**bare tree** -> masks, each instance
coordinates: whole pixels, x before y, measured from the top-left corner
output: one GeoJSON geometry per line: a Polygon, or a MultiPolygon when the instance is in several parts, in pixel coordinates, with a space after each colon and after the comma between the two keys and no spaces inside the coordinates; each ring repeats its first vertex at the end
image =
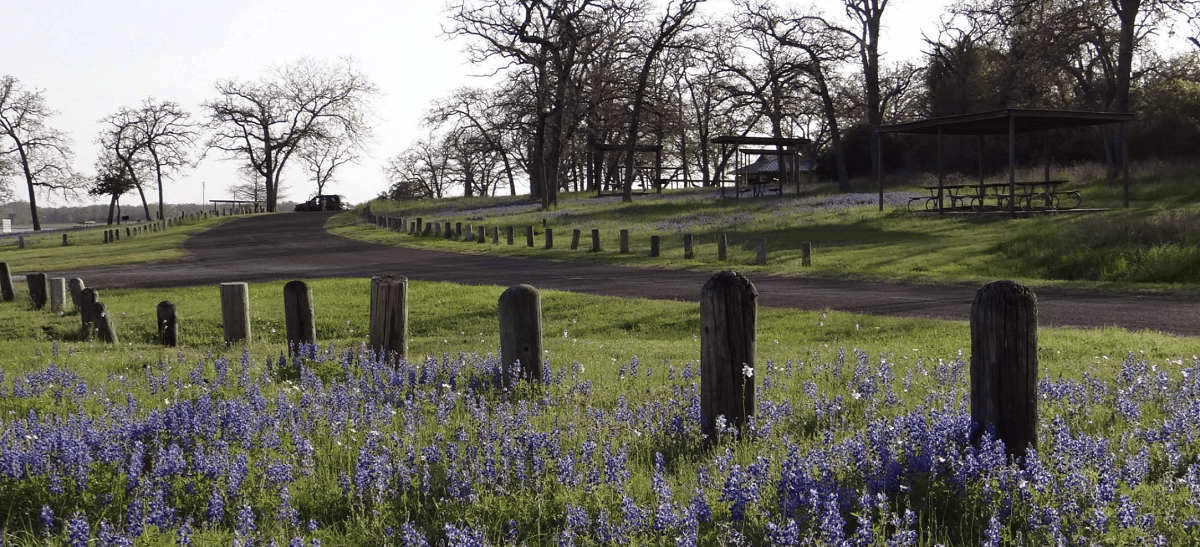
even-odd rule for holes
{"type": "Polygon", "coordinates": [[[298,156],[307,171],[317,186],[316,195],[323,195],[325,191],[325,186],[333,180],[334,173],[339,167],[351,163],[358,163],[360,158],[355,144],[345,139],[337,139],[324,138],[314,140],[299,151],[298,156]]]}
{"type": "Polygon", "coordinates": [[[387,197],[395,200],[410,199],[442,198],[449,186],[449,156],[443,148],[435,144],[432,138],[420,140],[412,146],[389,160],[382,170],[390,185],[387,197]]]}
{"type": "Polygon", "coordinates": [[[139,111],[123,106],[116,113],[99,120],[107,126],[101,132],[96,141],[104,151],[100,162],[103,166],[99,169],[103,174],[128,180],[138,192],[146,219],[150,219],[151,215],[142,181],[144,175],[148,176],[149,166],[142,152],[145,142],[139,135],[140,131],[135,127],[139,125],[141,116],[139,111]]]}
{"type": "Polygon", "coordinates": [[[80,179],[72,174],[69,166],[72,155],[68,138],[63,133],[46,125],[46,120],[56,113],[48,108],[42,91],[26,91],[15,77],[5,75],[0,80],[0,135],[6,144],[0,150],[0,154],[17,167],[11,171],[19,173],[27,187],[34,231],[41,231],[41,226],[37,209],[37,190],[72,193],[79,189],[80,179]]]}
{"type": "MultiPolygon", "coordinates": [[[[266,191],[264,178],[260,176],[256,170],[249,166],[244,166],[238,169],[238,175],[242,182],[227,187],[227,191],[232,199],[257,203],[263,202],[266,191]]],[[[276,195],[281,200],[286,198],[287,190],[286,186],[281,179],[276,185],[276,195]]]]}
{"type": "Polygon", "coordinates": [[[426,123],[433,126],[451,125],[451,132],[469,131],[483,141],[485,149],[495,154],[503,166],[503,174],[508,184],[511,195],[516,195],[516,186],[511,151],[505,136],[513,131],[514,124],[508,115],[511,111],[502,93],[474,88],[462,88],[454,92],[447,99],[435,102],[426,117],[426,123]]]}
{"type": "Polygon", "coordinates": [[[97,163],[97,174],[92,187],[88,189],[89,195],[110,197],[110,203],[107,224],[112,225],[115,218],[119,218],[120,212],[119,200],[121,196],[136,189],[136,184],[130,172],[122,161],[114,156],[111,151],[105,151],[97,163]]]}
{"type": "Polygon", "coordinates": [[[304,59],[296,63],[277,70],[272,77],[255,82],[220,81],[215,85],[220,98],[204,104],[214,133],[208,145],[246,162],[263,179],[267,212],[275,212],[278,195],[277,186],[289,159],[306,145],[320,139],[341,139],[357,145],[367,140],[371,129],[367,121],[368,101],[376,92],[376,87],[352,67],[349,61],[340,66],[304,59]]]}
{"type": "Polygon", "coordinates": [[[149,158],[149,165],[153,168],[158,192],[158,217],[161,221],[164,217],[164,180],[170,177],[172,172],[191,164],[189,157],[199,135],[196,124],[190,122],[190,114],[184,110],[175,102],[146,99],[138,113],[137,121],[133,127],[136,141],[140,141],[139,150],[149,158]]]}

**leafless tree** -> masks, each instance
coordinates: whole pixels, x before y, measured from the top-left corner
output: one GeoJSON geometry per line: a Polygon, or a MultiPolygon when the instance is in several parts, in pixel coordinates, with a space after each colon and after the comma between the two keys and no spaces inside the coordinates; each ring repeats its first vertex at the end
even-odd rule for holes
{"type": "Polygon", "coordinates": [[[214,132],[207,145],[244,161],[263,179],[266,207],[269,212],[276,211],[277,187],[284,169],[293,155],[315,140],[338,139],[358,145],[366,141],[371,130],[368,120],[368,101],[378,90],[347,61],[338,65],[303,59],[298,62],[275,71],[273,75],[256,82],[219,81],[216,86],[219,97],[203,105],[209,116],[209,125],[214,132]]]}
{"type": "Polygon", "coordinates": [[[123,106],[115,113],[100,120],[105,126],[95,141],[103,147],[101,157],[98,163],[98,171],[113,179],[128,180],[138,192],[146,219],[150,219],[151,215],[142,180],[150,176],[151,169],[144,154],[145,141],[140,136],[140,132],[136,127],[140,124],[141,115],[139,111],[123,106]]]}
{"type": "Polygon", "coordinates": [[[41,226],[37,209],[37,191],[57,191],[69,194],[77,192],[86,182],[73,175],[70,168],[72,154],[68,137],[61,132],[46,125],[47,119],[57,114],[47,106],[43,91],[29,91],[24,89],[16,78],[7,75],[0,78],[0,135],[4,143],[0,150],[0,155],[5,158],[24,181],[27,188],[34,231],[41,231],[41,226]]]}
{"type": "Polygon", "coordinates": [[[316,185],[316,195],[324,195],[326,185],[333,180],[335,171],[341,166],[359,161],[358,147],[353,143],[347,140],[334,138],[323,138],[314,140],[300,149],[298,156],[306,170],[316,185]]]}
{"type": "Polygon", "coordinates": [[[475,88],[462,88],[454,92],[446,99],[434,102],[425,120],[426,124],[437,127],[448,126],[451,133],[468,133],[472,135],[471,140],[479,142],[477,149],[493,155],[503,166],[502,172],[511,195],[516,195],[516,187],[512,151],[508,136],[514,131],[514,124],[509,115],[512,105],[499,89],[492,91],[475,88]]]}
{"type": "Polygon", "coordinates": [[[174,102],[146,99],[139,111],[137,122],[133,127],[135,139],[141,142],[140,148],[143,154],[149,157],[149,164],[153,168],[158,192],[158,219],[164,219],[164,181],[169,178],[174,171],[191,165],[190,154],[199,137],[198,126],[190,121],[190,114],[174,102]]]}
{"type": "Polygon", "coordinates": [[[389,160],[382,170],[390,185],[386,196],[391,199],[424,199],[429,198],[438,199],[443,197],[450,184],[449,177],[450,164],[449,155],[432,138],[422,139],[409,148],[389,160]]]}
{"type": "MultiPolygon", "coordinates": [[[[257,203],[262,203],[266,194],[265,181],[254,168],[247,165],[238,169],[238,175],[241,182],[227,187],[227,191],[232,199],[257,203]]],[[[276,194],[278,199],[282,200],[287,198],[287,187],[283,180],[278,180],[276,184],[276,194]]]]}

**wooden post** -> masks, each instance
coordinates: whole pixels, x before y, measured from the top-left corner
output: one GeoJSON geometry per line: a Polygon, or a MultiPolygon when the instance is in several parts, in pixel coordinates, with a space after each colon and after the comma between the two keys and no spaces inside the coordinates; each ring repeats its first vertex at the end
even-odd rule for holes
{"type": "Polygon", "coordinates": [[[684,257],[686,259],[694,259],[693,234],[688,233],[683,235],[684,257]]]}
{"type": "Polygon", "coordinates": [[[82,309],[82,293],[85,287],[83,280],[79,278],[73,278],[68,281],[68,290],[70,291],[72,302],[77,309],[82,309]]]}
{"type": "Polygon", "coordinates": [[[112,324],[111,318],[107,310],[106,305],[102,302],[95,302],[92,306],[92,316],[96,325],[98,339],[105,343],[115,344],[119,343],[118,337],[112,324]]]}
{"type": "Polygon", "coordinates": [[[728,241],[727,234],[722,233],[717,236],[718,256],[718,260],[723,262],[727,260],[727,253],[728,241]]]}
{"type": "Polygon", "coordinates": [[[764,237],[757,240],[757,264],[760,266],[765,266],[767,262],[767,241],[764,237]]]}
{"type": "Polygon", "coordinates": [[[407,351],[408,331],[407,327],[408,313],[407,290],[407,277],[394,275],[373,276],[371,281],[369,341],[369,346],[376,352],[382,352],[386,358],[394,355],[397,360],[407,360],[407,351]]]}
{"type": "Polygon", "coordinates": [[[110,241],[111,230],[105,230],[102,232],[103,236],[103,243],[107,245],[110,241]]]}
{"type": "Polygon", "coordinates": [[[18,236],[18,248],[21,249],[25,249],[25,239],[23,235],[22,236],[18,236]]]}
{"type": "Polygon", "coordinates": [[[289,353],[301,344],[315,344],[316,340],[314,307],[311,289],[304,281],[294,280],[287,283],[284,287],[284,297],[285,325],[289,353]]]}
{"type": "Polygon", "coordinates": [[[69,245],[68,234],[64,233],[63,235],[62,233],[62,246],[67,246],[69,245]]]}
{"type": "Polygon", "coordinates": [[[51,313],[61,314],[64,312],[64,308],[66,293],[66,282],[65,278],[51,278],[49,281],[51,313]]]}
{"type": "Polygon", "coordinates": [[[242,282],[220,283],[220,294],[222,310],[224,341],[228,344],[243,341],[247,344],[252,342],[251,332],[248,287],[247,283],[242,282]]]}
{"type": "Polygon", "coordinates": [[[628,229],[621,229],[619,232],[619,254],[627,254],[630,252],[629,245],[629,235],[630,233],[628,229]]]}
{"type": "Polygon", "coordinates": [[[163,301],[158,304],[156,309],[158,334],[160,343],[166,347],[178,347],[178,319],[176,305],[169,301],[163,301]]]}
{"type": "Polygon", "coordinates": [[[95,304],[99,301],[98,290],[91,288],[84,288],[81,293],[80,312],[82,337],[90,340],[95,322],[93,316],[95,309],[95,304]]]}
{"type": "Polygon", "coordinates": [[[506,227],[506,237],[507,245],[514,245],[514,227],[510,225],[506,227]]]}
{"type": "Polygon", "coordinates": [[[527,247],[534,247],[534,227],[531,225],[527,226],[525,231],[526,233],[526,237],[527,247]]]}
{"type": "Polygon", "coordinates": [[[415,225],[415,232],[419,234],[421,233],[424,227],[423,224],[423,218],[421,217],[417,217],[415,225]]]}
{"type": "Polygon", "coordinates": [[[803,267],[807,267],[811,266],[811,242],[803,242],[801,249],[801,264],[803,267]]]}
{"type": "Polygon", "coordinates": [[[660,256],[661,236],[653,235],[650,239],[650,257],[656,257],[660,256]]]}
{"type": "Polygon", "coordinates": [[[973,427],[972,440],[977,441],[987,427],[994,427],[996,437],[1004,442],[1008,455],[1013,458],[1023,457],[1028,446],[1037,447],[1037,385],[1038,379],[1037,300],[1033,290],[1012,281],[997,281],[985,285],[978,290],[972,303],[970,324],[971,338],[970,398],[973,427]]]}
{"type": "Polygon", "coordinates": [[[579,242],[581,234],[581,229],[574,229],[572,233],[571,250],[577,250],[579,246],[579,242]]]}
{"type": "Polygon", "coordinates": [[[470,223],[465,226],[464,233],[465,235],[461,238],[465,242],[471,242],[475,240],[475,232],[473,227],[470,223]]]}
{"type": "Polygon", "coordinates": [[[444,234],[446,239],[454,239],[454,232],[452,232],[452,223],[449,221],[444,221],[444,234]]]}
{"type": "Polygon", "coordinates": [[[713,440],[716,432],[715,423],[718,416],[723,416],[728,426],[740,428],[755,411],[754,372],[755,367],[757,291],[749,279],[738,273],[726,270],[713,275],[703,287],[700,298],[701,354],[701,400],[702,430],[713,440]]]}
{"type": "Polygon", "coordinates": [[[545,249],[553,249],[553,228],[545,228],[544,234],[545,236],[545,249]]]}
{"type": "MultiPolygon", "coordinates": [[[[455,225],[454,235],[454,239],[462,239],[462,234],[463,226],[461,222],[456,222],[455,225]]],[[[446,224],[449,225],[449,223],[446,224]]]]}
{"type": "Polygon", "coordinates": [[[591,252],[597,252],[597,253],[601,251],[600,236],[600,230],[595,228],[591,230],[591,235],[592,243],[591,252]]]}
{"type": "Polygon", "coordinates": [[[540,294],[537,289],[529,285],[516,285],[507,289],[499,298],[499,316],[502,364],[505,386],[511,387],[513,365],[519,361],[521,368],[521,378],[529,380],[537,385],[543,381],[542,364],[542,326],[540,294]]]}
{"type": "Polygon", "coordinates": [[[485,228],[482,226],[478,226],[476,229],[476,241],[478,244],[482,244],[486,242],[485,235],[485,228]]]}
{"type": "Polygon", "coordinates": [[[442,238],[442,223],[432,223],[434,228],[434,238],[442,238]]]}
{"type": "Polygon", "coordinates": [[[6,302],[10,302],[14,300],[15,296],[11,278],[11,273],[7,262],[0,262],[0,299],[6,302]]]}
{"type": "Polygon", "coordinates": [[[26,278],[30,297],[32,301],[33,308],[39,310],[44,308],[48,302],[48,281],[46,273],[35,273],[33,274],[26,274],[26,278]]]}
{"type": "Polygon", "coordinates": [[[492,245],[499,245],[499,227],[492,227],[492,245]]]}

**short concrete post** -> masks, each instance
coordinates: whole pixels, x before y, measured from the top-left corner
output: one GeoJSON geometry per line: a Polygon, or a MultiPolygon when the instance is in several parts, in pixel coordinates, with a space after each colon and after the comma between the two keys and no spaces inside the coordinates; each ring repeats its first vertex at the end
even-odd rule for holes
{"type": "Polygon", "coordinates": [[[621,229],[619,232],[619,254],[627,254],[630,252],[629,245],[629,235],[630,233],[628,229],[621,229]]]}
{"type": "Polygon", "coordinates": [[[382,353],[386,358],[407,359],[407,348],[408,335],[407,322],[408,318],[407,277],[395,275],[372,276],[371,284],[370,309],[369,345],[373,351],[382,353]]]}
{"type": "Polygon", "coordinates": [[[158,304],[156,309],[157,329],[160,344],[166,347],[178,347],[178,318],[176,305],[169,301],[163,301],[158,304]]]}
{"type": "Polygon", "coordinates": [[[463,231],[465,235],[461,238],[465,242],[471,242],[475,240],[475,234],[473,226],[471,224],[467,224],[463,231]]]}
{"type": "Polygon", "coordinates": [[[717,418],[723,416],[728,426],[740,428],[755,411],[754,371],[755,367],[757,292],[753,284],[743,275],[727,270],[714,275],[705,284],[700,295],[701,357],[701,400],[702,430],[712,440],[718,432],[715,427],[717,418]]]}
{"type": "Polygon", "coordinates": [[[294,280],[287,283],[284,287],[285,328],[289,353],[302,344],[316,344],[315,318],[312,294],[310,287],[304,282],[299,280],[294,280]]]}
{"type": "Polygon", "coordinates": [[[15,299],[15,295],[11,278],[11,272],[7,263],[8,262],[0,262],[0,299],[6,302],[10,302],[15,299]]]}
{"type": "Polygon", "coordinates": [[[82,309],[82,293],[85,288],[83,280],[79,278],[73,278],[68,280],[67,285],[71,295],[73,305],[78,309],[82,309]]]}
{"type": "Polygon", "coordinates": [[[1015,458],[1023,457],[1028,447],[1037,447],[1037,384],[1038,380],[1037,297],[1031,289],[1011,281],[997,281],[985,285],[978,290],[972,303],[970,324],[971,338],[970,398],[973,427],[972,440],[977,441],[987,427],[994,428],[996,437],[1004,442],[1008,456],[1015,458]]]}
{"type": "Polygon", "coordinates": [[[26,278],[29,294],[32,302],[33,308],[39,310],[45,308],[48,302],[48,279],[46,273],[35,273],[33,274],[26,274],[26,278]]]}
{"type": "Polygon", "coordinates": [[[717,236],[718,256],[718,260],[723,262],[727,260],[728,256],[728,241],[727,234],[722,233],[717,236]]]}
{"type": "Polygon", "coordinates": [[[220,295],[222,310],[224,341],[228,344],[243,342],[248,344],[252,342],[249,305],[248,284],[243,282],[220,283],[220,295]]]}
{"type": "Polygon", "coordinates": [[[537,289],[529,285],[516,285],[506,290],[499,298],[499,317],[503,374],[505,386],[511,387],[514,374],[513,369],[515,364],[519,362],[521,369],[521,378],[532,381],[536,386],[543,381],[542,364],[542,325],[540,295],[537,289]]]}
{"type": "Polygon", "coordinates": [[[66,278],[50,278],[49,283],[51,313],[61,314],[64,312],[66,293],[66,278]]]}

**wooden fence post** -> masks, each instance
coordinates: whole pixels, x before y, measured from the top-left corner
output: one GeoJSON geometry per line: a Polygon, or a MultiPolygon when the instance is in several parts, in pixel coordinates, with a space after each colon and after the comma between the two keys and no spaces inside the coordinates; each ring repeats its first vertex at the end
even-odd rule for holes
{"type": "Polygon", "coordinates": [[[95,305],[99,300],[98,290],[91,288],[86,288],[81,291],[80,311],[82,335],[84,339],[90,339],[95,325],[95,321],[93,316],[95,309],[95,305]]]}
{"type": "Polygon", "coordinates": [[[579,242],[581,234],[581,229],[573,229],[572,235],[571,246],[571,250],[577,250],[579,246],[579,242]]]}
{"type": "Polygon", "coordinates": [[[970,398],[973,427],[972,440],[977,441],[986,427],[994,427],[996,437],[1004,442],[1008,455],[1013,458],[1023,457],[1028,446],[1037,447],[1037,384],[1038,380],[1037,297],[1031,289],[1011,281],[997,281],[985,285],[978,290],[972,303],[970,326],[971,335],[970,398]]]}
{"type": "Polygon", "coordinates": [[[811,242],[803,242],[801,248],[801,266],[806,267],[811,266],[811,242]]]}
{"type": "Polygon", "coordinates": [[[718,432],[715,427],[717,416],[724,416],[727,426],[740,428],[755,411],[754,373],[755,365],[757,292],[753,284],[743,275],[727,270],[713,275],[703,287],[700,298],[701,354],[701,398],[702,430],[712,440],[718,432]]]}
{"type": "Polygon", "coordinates": [[[693,235],[689,233],[683,235],[684,257],[686,259],[694,259],[693,235]]]}
{"type": "Polygon", "coordinates": [[[718,260],[723,262],[727,260],[727,253],[728,241],[727,234],[722,233],[717,236],[718,256],[718,260]]]}
{"type": "Polygon", "coordinates": [[[46,273],[35,273],[33,274],[26,274],[26,278],[30,297],[33,305],[33,308],[39,310],[44,308],[48,302],[48,281],[46,273]]]}
{"type": "Polygon", "coordinates": [[[544,232],[545,240],[545,249],[553,249],[553,228],[545,228],[544,232]]]}
{"type": "Polygon", "coordinates": [[[499,227],[492,227],[491,231],[492,235],[492,245],[499,245],[499,227]]]}
{"type": "Polygon", "coordinates": [[[408,322],[407,277],[395,275],[372,276],[371,285],[370,308],[369,345],[374,352],[382,352],[385,359],[395,355],[397,360],[407,360],[408,322]]]}
{"type": "Polygon", "coordinates": [[[446,239],[454,239],[454,232],[452,232],[452,223],[449,221],[444,221],[444,235],[446,239]]]}
{"type": "Polygon", "coordinates": [[[25,239],[23,235],[22,236],[18,236],[18,248],[21,249],[25,249],[25,239]]]}
{"type": "Polygon", "coordinates": [[[461,239],[465,242],[471,242],[475,240],[475,232],[473,227],[471,224],[467,224],[464,229],[464,235],[461,239]]]}
{"type": "Polygon", "coordinates": [[[764,237],[757,240],[757,264],[760,266],[765,266],[767,262],[767,241],[764,237]]]}
{"type": "Polygon", "coordinates": [[[499,316],[503,378],[506,387],[511,387],[513,365],[519,361],[521,368],[521,377],[538,385],[543,381],[542,360],[542,324],[540,294],[536,288],[524,284],[510,287],[499,297],[499,316]]]}
{"type": "Polygon", "coordinates": [[[592,243],[591,252],[597,253],[601,251],[600,234],[600,230],[594,227],[591,231],[591,237],[592,243]]]}
{"type": "Polygon", "coordinates": [[[314,307],[311,289],[304,281],[294,280],[287,283],[284,287],[284,294],[285,322],[287,341],[290,352],[298,348],[300,344],[315,344],[316,340],[314,307]]]}
{"type": "Polygon", "coordinates": [[[249,305],[248,284],[243,282],[220,283],[220,294],[222,310],[224,341],[229,345],[242,340],[247,344],[252,343],[249,305]]]}
{"type": "Polygon", "coordinates": [[[82,293],[85,288],[83,280],[79,278],[73,278],[68,281],[68,289],[71,295],[73,305],[78,309],[82,309],[82,293]]]}
{"type": "Polygon", "coordinates": [[[506,237],[507,245],[512,246],[514,243],[514,227],[510,225],[506,227],[506,237]]]}
{"type": "Polygon", "coordinates": [[[660,256],[661,242],[661,236],[653,235],[650,239],[650,257],[656,257],[660,256]]]}
{"type": "Polygon", "coordinates": [[[64,233],[63,235],[62,233],[62,246],[68,246],[69,244],[68,234],[64,233]]]}
{"type": "Polygon", "coordinates": [[[158,335],[160,343],[166,347],[177,347],[178,343],[178,322],[177,309],[175,304],[169,301],[163,301],[158,304],[156,310],[158,335]]]}
{"type": "Polygon", "coordinates": [[[66,293],[66,282],[65,278],[51,278],[49,281],[51,313],[61,314],[64,312],[64,308],[66,293]]]}
{"type": "Polygon", "coordinates": [[[629,247],[629,237],[630,233],[628,229],[621,229],[619,232],[619,254],[627,254],[630,252],[629,247]]]}
{"type": "Polygon", "coordinates": [[[11,273],[7,262],[0,262],[0,299],[7,302],[13,301],[15,297],[14,291],[11,278],[11,273]]]}
{"type": "Polygon", "coordinates": [[[112,324],[111,318],[104,303],[98,301],[93,304],[92,315],[96,325],[98,339],[105,343],[115,344],[119,343],[118,337],[112,324]]]}
{"type": "Polygon", "coordinates": [[[530,225],[526,227],[526,239],[527,247],[534,247],[534,226],[530,225]]]}
{"type": "MultiPolygon", "coordinates": [[[[456,222],[455,225],[454,235],[453,238],[456,239],[462,239],[462,234],[463,226],[461,222],[456,222]]],[[[449,223],[446,224],[449,226],[449,223]]]]}

